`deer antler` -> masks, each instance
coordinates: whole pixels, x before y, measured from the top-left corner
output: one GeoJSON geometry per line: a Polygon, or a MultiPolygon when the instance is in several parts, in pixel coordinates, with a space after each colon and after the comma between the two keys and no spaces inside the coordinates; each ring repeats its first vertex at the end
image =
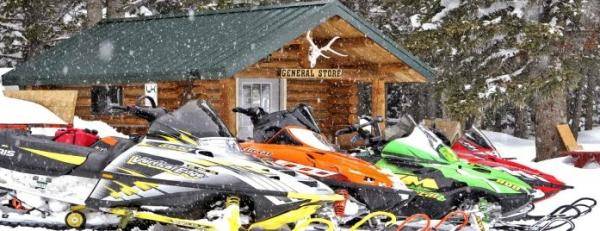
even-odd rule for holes
{"type": "Polygon", "coordinates": [[[339,56],[345,57],[349,56],[348,55],[340,53],[332,49],[331,46],[336,40],[340,38],[338,35],[331,40],[330,41],[327,45],[321,48],[321,51],[328,51],[339,56]]]}
{"type": "Polygon", "coordinates": [[[339,36],[334,37],[333,39],[329,41],[327,45],[321,48],[320,48],[316,45],[312,39],[311,35],[311,31],[308,31],[306,35],[306,39],[307,39],[310,45],[309,51],[309,55],[310,67],[313,68],[316,66],[317,61],[319,57],[323,57],[329,59],[330,57],[323,54],[323,52],[327,51],[339,56],[345,57],[349,55],[347,55],[340,53],[332,49],[331,47],[336,40],[340,38],[339,36]]]}

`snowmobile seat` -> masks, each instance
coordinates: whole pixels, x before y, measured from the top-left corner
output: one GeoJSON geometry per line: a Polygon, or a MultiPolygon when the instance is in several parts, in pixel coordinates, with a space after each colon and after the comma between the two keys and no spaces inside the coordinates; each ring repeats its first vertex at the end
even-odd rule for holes
{"type": "Polygon", "coordinates": [[[0,167],[26,173],[53,176],[59,176],[67,174],[76,167],[84,163],[88,156],[95,149],[68,144],[54,142],[51,140],[34,136],[24,132],[11,131],[13,132],[0,132],[0,152],[5,158],[0,158],[0,167]]]}
{"type": "Polygon", "coordinates": [[[101,139],[93,145],[92,146],[93,148],[100,149],[108,150],[109,151],[116,154],[119,154],[125,151],[135,145],[136,143],[138,143],[131,139],[116,137],[111,136],[109,137],[105,137],[101,139]]]}
{"type": "Polygon", "coordinates": [[[116,137],[105,137],[92,146],[95,150],[95,152],[90,153],[86,161],[81,165],[77,167],[73,170],[73,175],[89,177],[95,177],[99,175],[106,167],[110,163],[118,156],[136,144],[137,143],[129,139],[116,137]]]}

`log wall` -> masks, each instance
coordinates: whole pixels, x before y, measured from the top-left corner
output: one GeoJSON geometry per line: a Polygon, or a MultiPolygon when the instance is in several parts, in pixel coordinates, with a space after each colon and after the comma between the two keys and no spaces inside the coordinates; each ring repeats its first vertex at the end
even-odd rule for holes
{"type": "Polygon", "coordinates": [[[358,101],[358,88],[356,82],[327,80],[320,81],[294,80],[290,79],[287,83],[287,108],[289,109],[294,107],[301,103],[303,103],[311,106],[316,120],[325,134],[331,137],[335,131],[348,125],[355,122],[357,117],[358,101]]]}
{"type": "MultiPolygon", "coordinates": [[[[158,105],[172,111],[176,109],[189,100],[194,99],[205,99],[211,103],[220,114],[220,116],[226,116],[223,100],[223,89],[226,87],[223,80],[203,80],[205,81],[158,82],[158,105]]],[[[74,90],[78,91],[78,95],[77,104],[75,110],[75,115],[85,120],[100,120],[105,122],[116,128],[121,132],[128,134],[143,134],[147,131],[148,124],[145,120],[126,114],[102,115],[92,113],[91,90],[92,86],[43,86],[41,87],[33,87],[30,89],[39,90],[74,90]]],[[[123,87],[123,105],[131,105],[135,104],[138,98],[144,94],[144,84],[128,84],[119,86],[123,87]]]]}

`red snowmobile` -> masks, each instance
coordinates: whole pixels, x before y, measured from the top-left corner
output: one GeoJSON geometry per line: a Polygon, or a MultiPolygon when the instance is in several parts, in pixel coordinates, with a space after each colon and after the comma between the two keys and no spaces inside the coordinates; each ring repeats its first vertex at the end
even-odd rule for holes
{"type": "Polygon", "coordinates": [[[502,169],[518,177],[539,191],[544,193],[536,196],[535,201],[539,201],[550,197],[562,190],[573,188],[567,185],[553,176],[529,167],[515,162],[507,158],[502,158],[497,150],[483,132],[475,127],[466,131],[463,136],[456,140],[451,147],[461,159],[464,159],[472,163],[484,165],[496,168],[502,169]]]}

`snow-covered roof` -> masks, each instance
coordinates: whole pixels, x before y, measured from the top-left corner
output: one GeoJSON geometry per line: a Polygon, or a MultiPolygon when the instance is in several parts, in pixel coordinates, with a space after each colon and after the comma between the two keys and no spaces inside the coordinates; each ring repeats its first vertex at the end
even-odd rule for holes
{"type": "Polygon", "coordinates": [[[220,79],[227,78],[268,56],[289,42],[334,17],[339,17],[425,78],[432,80],[435,74],[428,66],[349,9],[337,1],[324,1],[278,6],[203,12],[192,14],[151,16],[132,19],[113,19],[104,21],[95,26],[61,42],[38,56],[19,65],[5,76],[5,83],[17,85],[64,85],[134,83],[157,81],[200,79],[220,79]]]}
{"type": "Polygon", "coordinates": [[[12,70],[14,68],[6,68],[0,67],[0,77],[4,74],[12,70]]]}

